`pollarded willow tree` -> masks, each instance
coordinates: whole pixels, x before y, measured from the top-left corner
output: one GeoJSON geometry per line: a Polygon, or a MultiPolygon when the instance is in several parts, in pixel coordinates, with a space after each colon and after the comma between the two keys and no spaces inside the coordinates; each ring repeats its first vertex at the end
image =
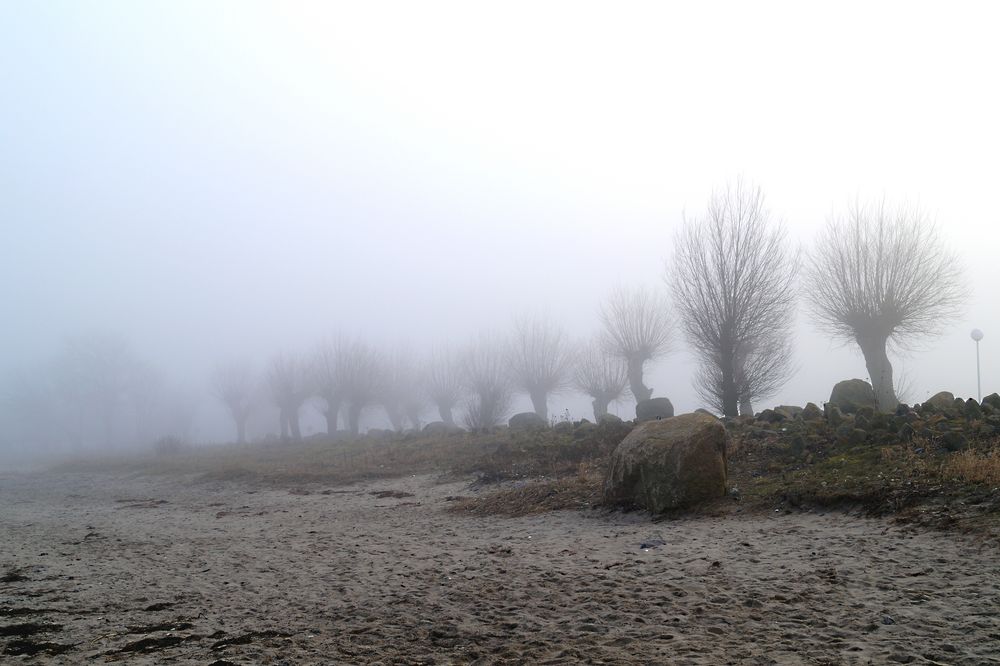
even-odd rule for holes
{"type": "Polygon", "coordinates": [[[512,336],[507,345],[507,356],[511,378],[515,388],[528,394],[536,414],[548,422],[548,399],[550,395],[558,393],[568,388],[570,384],[573,353],[565,331],[550,320],[523,316],[515,319],[512,336]]]}
{"type": "Polygon", "coordinates": [[[588,344],[578,353],[574,366],[573,383],[577,390],[591,397],[595,421],[599,421],[608,411],[609,405],[624,396],[628,382],[628,372],[626,363],[621,357],[608,354],[601,344],[596,341],[588,344]]]}
{"type": "Polygon", "coordinates": [[[384,360],[378,398],[384,408],[393,428],[401,433],[407,420],[415,430],[421,427],[421,417],[426,407],[420,372],[414,361],[412,353],[404,348],[397,348],[384,360]]]}
{"type": "Polygon", "coordinates": [[[798,266],[797,252],[789,248],[784,228],[772,222],[760,189],[740,182],[712,195],[705,218],[687,220],[677,235],[673,267],[666,272],[685,335],[701,364],[695,385],[702,397],[728,418],[752,411],[752,401],[773,394],[793,372],[791,337],[795,305],[795,278],[798,266]]]}
{"type": "Polygon", "coordinates": [[[297,356],[281,353],[273,357],[267,369],[266,378],[273,402],[279,409],[280,430],[282,439],[288,439],[289,435],[296,441],[301,440],[300,419],[300,409],[313,392],[311,380],[312,374],[306,362],[297,356]]]}
{"type": "Polygon", "coordinates": [[[922,338],[939,335],[948,321],[960,313],[967,295],[962,269],[957,256],[944,245],[933,222],[918,209],[904,206],[892,209],[883,202],[866,204],[855,203],[844,216],[832,218],[810,254],[810,269],[808,273],[809,307],[818,324],[833,336],[858,345],[864,357],[879,408],[885,411],[893,410],[898,403],[893,381],[893,369],[886,350],[890,342],[903,346],[922,338]]]}
{"type": "Polygon", "coordinates": [[[645,364],[663,356],[669,351],[673,332],[673,324],[665,299],[653,291],[643,288],[619,288],[614,289],[601,307],[600,318],[604,328],[602,343],[609,352],[619,356],[626,361],[630,389],[637,402],[650,399],[653,390],[643,384],[645,364]]]}
{"type": "Polygon", "coordinates": [[[481,335],[465,352],[461,360],[461,372],[466,399],[464,406],[465,425],[473,432],[484,432],[500,425],[509,413],[513,396],[513,391],[502,342],[489,335],[481,335]]]}
{"type": "Polygon", "coordinates": [[[344,398],[344,388],[342,384],[342,365],[345,361],[345,351],[350,344],[344,337],[337,335],[321,342],[314,351],[311,369],[313,376],[313,386],[317,396],[325,403],[321,411],[327,423],[327,434],[332,436],[337,432],[339,421],[339,416],[344,398]]]}
{"type": "Polygon", "coordinates": [[[338,367],[340,374],[339,379],[343,397],[347,404],[348,428],[353,435],[358,435],[360,427],[360,417],[365,407],[377,402],[384,379],[384,367],[382,357],[378,350],[359,339],[355,339],[341,348],[338,367]]]}
{"type": "Polygon", "coordinates": [[[237,433],[237,443],[242,444],[246,442],[246,425],[254,406],[255,380],[250,363],[242,360],[235,360],[218,365],[213,372],[211,380],[211,393],[224,404],[235,424],[237,433]]]}
{"type": "Polygon", "coordinates": [[[454,408],[459,402],[462,396],[462,386],[461,365],[455,352],[448,346],[434,348],[429,355],[423,372],[425,390],[427,395],[437,408],[442,421],[449,425],[455,425],[453,413],[454,408]]]}

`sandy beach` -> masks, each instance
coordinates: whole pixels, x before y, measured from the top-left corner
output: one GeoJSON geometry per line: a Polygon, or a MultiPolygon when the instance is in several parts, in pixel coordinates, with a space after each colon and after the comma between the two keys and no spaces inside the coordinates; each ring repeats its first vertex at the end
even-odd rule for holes
{"type": "Polygon", "coordinates": [[[781,513],[654,522],[646,514],[562,511],[521,518],[484,518],[450,512],[456,497],[474,494],[467,481],[440,483],[429,475],[328,488],[273,489],[176,477],[44,473],[0,476],[0,645],[5,663],[253,664],[646,663],[699,664],[1000,664],[1000,558],[994,545],[971,536],[901,529],[885,521],[837,514],[781,513]]]}

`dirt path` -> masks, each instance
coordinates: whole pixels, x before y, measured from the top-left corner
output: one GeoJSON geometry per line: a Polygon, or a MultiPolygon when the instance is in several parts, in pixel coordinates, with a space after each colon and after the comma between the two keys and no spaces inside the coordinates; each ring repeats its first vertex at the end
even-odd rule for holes
{"type": "Polygon", "coordinates": [[[1000,553],[971,538],[939,533],[909,533],[875,520],[801,514],[654,523],[639,515],[562,512],[518,519],[480,519],[446,512],[450,496],[470,493],[462,483],[439,485],[427,476],[306,492],[261,489],[181,479],[48,474],[0,476],[0,661],[16,663],[66,663],[121,661],[131,664],[494,663],[851,664],[911,663],[1000,664],[1000,553]]]}

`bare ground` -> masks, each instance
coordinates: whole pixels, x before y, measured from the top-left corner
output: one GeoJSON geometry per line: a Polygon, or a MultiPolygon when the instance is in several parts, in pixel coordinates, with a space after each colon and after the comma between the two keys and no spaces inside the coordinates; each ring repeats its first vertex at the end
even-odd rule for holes
{"type": "Polygon", "coordinates": [[[565,510],[518,518],[484,517],[448,511],[458,497],[474,494],[467,481],[442,483],[429,476],[290,490],[196,480],[192,477],[47,473],[0,476],[0,656],[5,663],[125,662],[130,664],[495,663],[852,664],[911,663],[1000,664],[1000,559],[994,545],[973,536],[901,529],[881,520],[805,513],[693,518],[652,523],[647,515],[565,510]]]}

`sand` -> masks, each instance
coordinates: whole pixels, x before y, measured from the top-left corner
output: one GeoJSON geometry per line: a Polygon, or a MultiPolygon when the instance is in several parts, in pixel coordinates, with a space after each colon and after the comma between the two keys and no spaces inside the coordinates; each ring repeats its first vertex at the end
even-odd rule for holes
{"type": "Polygon", "coordinates": [[[0,476],[0,652],[4,663],[254,664],[579,663],[761,664],[1000,663],[1000,557],[994,544],[951,533],[907,531],[882,520],[808,513],[700,518],[655,523],[643,514],[563,511],[522,518],[482,518],[448,512],[455,496],[472,494],[467,482],[442,483],[424,476],[332,488],[268,489],[183,478],[46,473],[0,476]]]}

